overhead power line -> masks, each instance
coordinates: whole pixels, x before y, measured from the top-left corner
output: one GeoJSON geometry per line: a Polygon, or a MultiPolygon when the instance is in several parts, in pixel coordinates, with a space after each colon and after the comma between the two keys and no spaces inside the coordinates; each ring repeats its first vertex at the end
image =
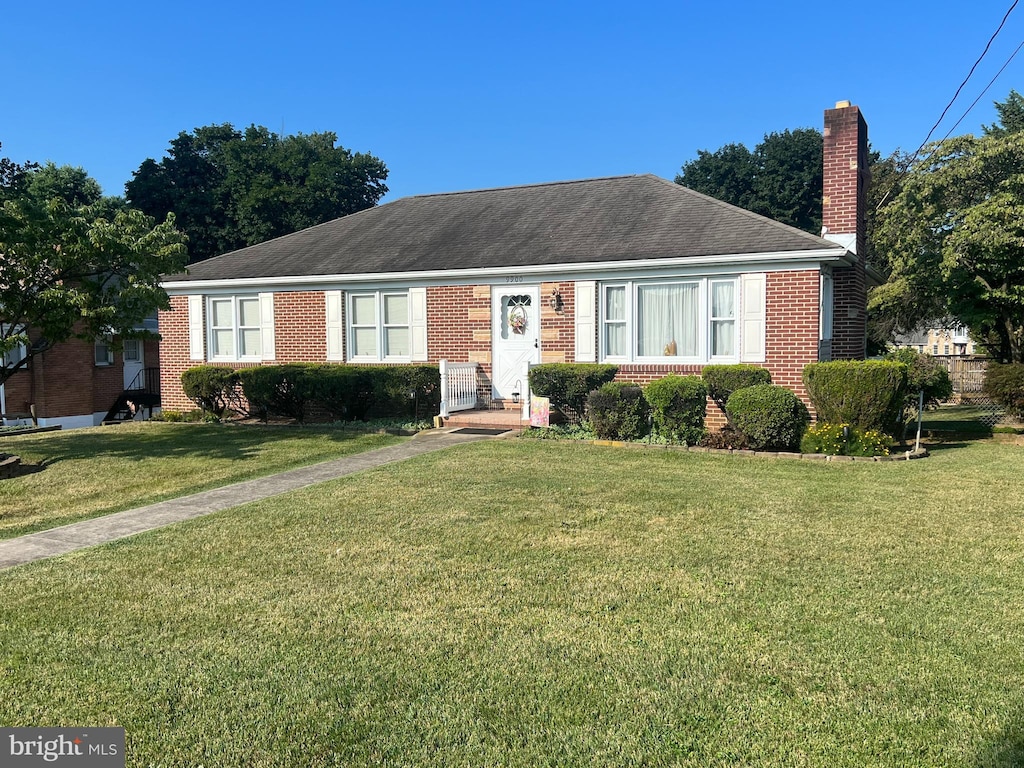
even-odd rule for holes
{"type": "Polygon", "coordinates": [[[943,141],[948,138],[973,109],[1002,73],[1024,46],[1024,41],[1022,41],[977,97],[963,114],[943,137],[943,141]]]}
{"type": "MultiPolygon", "coordinates": [[[[903,163],[889,187],[876,206],[877,211],[884,205],[892,191],[917,159],[935,131],[942,121],[981,62],[987,54],[992,44],[1003,28],[1008,18],[1018,4],[1019,0],[1014,0],[1002,18],[998,26],[987,42],[985,48],[972,66],[964,79],[917,150],[903,163]]],[[[943,138],[947,138],[977,103],[1023,46],[1022,42],[991,81],[963,115],[943,138]]]]}
{"type": "Polygon", "coordinates": [[[957,89],[953,97],[943,110],[939,118],[928,133],[921,145],[914,156],[915,158],[929,141],[932,135],[958,97],[962,90],[970,79],[978,66],[987,54],[993,42],[1005,24],[1010,14],[1018,4],[1019,0],[1015,0],[1005,14],[997,28],[990,38],[981,54],[972,66],[966,77],[957,89]]]}

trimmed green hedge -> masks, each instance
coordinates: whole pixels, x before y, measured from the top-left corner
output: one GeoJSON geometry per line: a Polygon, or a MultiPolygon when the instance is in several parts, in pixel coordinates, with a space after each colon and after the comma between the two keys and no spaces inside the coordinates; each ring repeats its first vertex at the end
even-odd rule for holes
{"type": "Polygon", "coordinates": [[[598,438],[614,440],[635,440],[644,436],[648,430],[648,419],[650,408],[639,385],[629,382],[610,382],[591,392],[587,401],[587,414],[589,422],[598,438]]]}
{"type": "Polygon", "coordinates": [[[233,368],[221,365],[200,365],[189,368],[182,373],[181,380],[184,394],[198,406],[202,411],[220,419],[229,408],[239,406],[237,391],[239,383],[239,375],[233,368]]]}
{"type": "Polygon", "coordinates": [[[811,419],[807,407],[794,393],[783,387],[767,384],[760,384],[735,391],[728,399],[727,412],[731,423],[746,439],[753,450],[775,450],[796,451],[811,419]]]}
{"type": "Polygon", "coordinates": [[[559,409],[571,422],[576,423],[582,421],[588,396],[593,391],[613,380],[618,371],[618,367],[614,365],[578,363],[551,363],[533,366],[528,373],[531,392],[550,399],[552,405],[559,409]]]}
{"type": "Polygon", "coordinates": [[[423,418],[437,414],[440,406],[440,378],[438,366],[425,365],[395,366],[359,366],[336,364],[287,364],[243,369],[239,371],[244,395],[249,400],[251,413],[264,419],[274,416],[303,420],[311,415],[324,416],[340,421],[366,420],[384,418],[423,418]]]}
{"type": "Polygon", "coordinates": [[[285,365],[261,366],[242,369],[239,372],[243,393],[250,405],[250,413],[265,420],[271,416],[290,418],[303,421],[308,390],[308,364],[287,364],[285,365]]]}
{"type": "Polygon", "coordinates": [[[729,365],[709,365],[704,367],[701,374],[707,388],[708,395],[718,406],[722,411],[726,412],[726,404],[731,394],[739,389],[760,384],[771,384],[771,373],[765,368],[748,364],[731,364],[729,365]]]}
{"type": "Polygon", "coordinates": [[[704,436],[707,401],[707,390],[701,378],[697,376],[669,375],[649,383],[644,389],[644,396],[651,407],[655,431],[665,439],[696,446],[704,436]]]}
{"type": "Polygon", "coordinates": [[[862,430],[878,430],[890,435],[901,434],[902,414],[907,389],[908,368],[904,363],[880,361],[837,361],[810,364],[804,368],[803,379],[819,422],[848,424],[862,430]]]}

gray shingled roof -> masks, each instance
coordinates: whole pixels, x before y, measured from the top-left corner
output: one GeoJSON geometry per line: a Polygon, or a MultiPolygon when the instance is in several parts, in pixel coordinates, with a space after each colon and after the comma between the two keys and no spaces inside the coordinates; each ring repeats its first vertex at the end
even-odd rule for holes
{"type": "Polygon", "coordinates": [[[167,276],[167,281],[238,279],[401,272],[607,262],[676,257],[806,251],[822,249],[844,250],[833,243],[693,191],[652,175],[635,175],[405,198],[189,266],[189,275],[167,276]]]}

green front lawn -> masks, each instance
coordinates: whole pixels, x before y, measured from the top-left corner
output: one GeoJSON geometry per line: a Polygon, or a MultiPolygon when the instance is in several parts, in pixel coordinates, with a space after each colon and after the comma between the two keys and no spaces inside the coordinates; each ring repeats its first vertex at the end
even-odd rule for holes
{"type": "Polygon", "coordinates": [[[320,427],[282,427],[146,422],[21,436],[0,436],[0,452],[19,455],[25,463],[44,466],[44,470],[0,482],[0,540],[275,472],[392,444],[401,438],[320,427]]]}
{"type": "Polygon", "coordinates": [[[1024,449],[983,443],[943,449],[927,460],[892,463],[819,463],[526,441],[493,441],[462,446],[53,560],[0,572],[0,718],[5,725],[122,725],[127,729],[130,766],[540,766],[762,766],[1013,766],[1024,761],[1024,547],[1019,491],[1024,449]]]}

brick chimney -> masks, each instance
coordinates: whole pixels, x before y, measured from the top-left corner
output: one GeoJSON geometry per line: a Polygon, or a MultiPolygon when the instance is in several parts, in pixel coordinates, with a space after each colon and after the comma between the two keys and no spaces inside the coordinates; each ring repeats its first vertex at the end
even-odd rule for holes
{"type": "Polygon", "coordinates": [[[857,106],[852,106],[849,101],[839,101],[835,108],[826,110],[824,116],[823,191],[823,237],[843,246],[857,258],[854,266],[833,269],[834,291],[833,330],[831,349],[831,359],[863,359],[866,349],[866,274],[865,269],[867,194],[869,180],[867,125],[857,106]]]}

